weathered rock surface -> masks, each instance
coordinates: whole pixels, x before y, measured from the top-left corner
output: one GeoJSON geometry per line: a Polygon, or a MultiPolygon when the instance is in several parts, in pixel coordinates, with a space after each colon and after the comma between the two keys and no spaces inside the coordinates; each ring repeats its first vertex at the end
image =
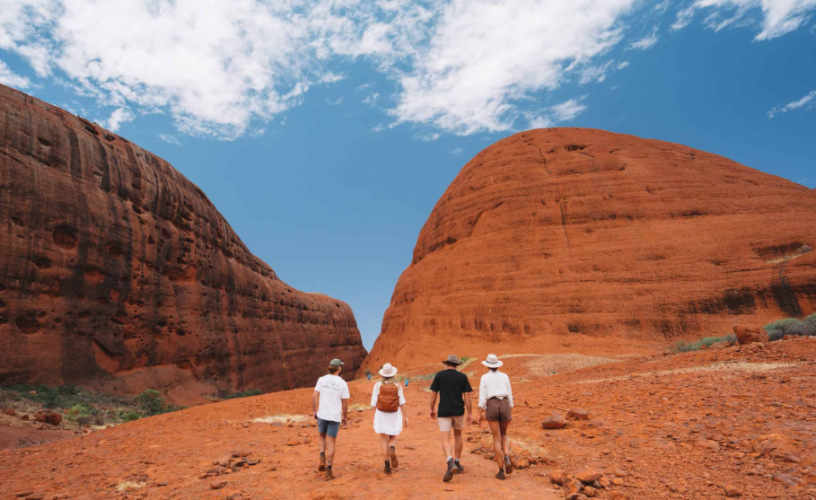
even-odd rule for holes
{"type": "Polygon", "coordinates": [[[270,391],[312,384],[334,356],[344,359],[348,374],[353,374],[365,355],[353,313],[347,304],[320,294],[302,293],[283,283],[269,266],[252,255],[202,191],[163,160],[92,123],[12,89],[0,87],[0,385],[23,382],[56,384],[104,379],[121,381],[125,391],[187,385],[193,390],[213,388],[226,392],[249,387],[270,391]]]}
{"type": "Polygon", "coordinates": [[[467,163],[436,205],[419,236],[412,262],[398,281],[378,339],[365,364],[374,368],[387,361],[395,363],[430,362],[457,346],[460,354],[482,355],[496,350],[496,344],[511,345],[515,352],[543,352],[571,343],[571,353],[581,346],[603,345],[606,353],[642,342],[730,333],[735,323],[760,326],[778,318],[809,314],[816,309],[816,213],[816,191],[752,169],[722,157],[675,144],[597,130],[558,128],[520,132],[487,148],[467,163]]]}

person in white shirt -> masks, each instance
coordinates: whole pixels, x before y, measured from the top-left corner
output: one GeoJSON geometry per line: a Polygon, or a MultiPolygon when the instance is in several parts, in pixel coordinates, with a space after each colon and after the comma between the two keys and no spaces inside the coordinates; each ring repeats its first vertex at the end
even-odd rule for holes
{"type": "Polygon", "coordinates": [[[318,423],[320,460],[319,471],[325,471],[327,481],[333,479],[332,466],[335,453],[335,444],[341,423],[345,425],[347,420],[349,392],[347,383],[339,376],[342,372],[343,362],[338,359],[333,359],[328,369],[329,373],[318,380],[313,394],[312,403],[314,416],[318,423]]]}
{"type": "Polygon", "coordinates": [[[506,432],[512,419],[511,409],[513,405],[513,398],[511,386],[508,375],[497,370],[504,364],[493,354],[489,354],[482,364],[490,369],[487,373],[482,376],[480,384],[479,405],[480,410],[479,419],[479,425],[484,415],[489,425],[492,434],[496,460],[500,466],[496,478],[502,480],[513,470],[510,458],[509,440],[506,432]]]}
{"type": "Polygon", "coordinates": [[[376,408],[374,418],[374,431],[380,435],[385,463],[384,470],[385,474],[391,474],[393,468],[398,467],[398,460],[396,456],[396,438],[408,424],[408,416],[401,408],[406,402],[402,389],[395,378],[398,369],[387,362],[378,373],[384,378],[375,384],[372,394],[371,406],[376,408]]]}

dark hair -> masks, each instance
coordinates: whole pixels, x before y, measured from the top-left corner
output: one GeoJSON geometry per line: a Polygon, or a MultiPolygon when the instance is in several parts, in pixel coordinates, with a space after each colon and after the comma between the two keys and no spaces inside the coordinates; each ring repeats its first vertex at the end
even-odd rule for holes
{"type": "Polygon", "coordinates": [[[494,372],[498,370],[498,367],[489,367],[490,370],[494,372]]]}
{"type": "Polygon", "coordinates": [[[336,373],[339,369],[341,367],[337,366],[331,365],[328,367],[328,371],[331,375],[332,374],[336,373]]]}

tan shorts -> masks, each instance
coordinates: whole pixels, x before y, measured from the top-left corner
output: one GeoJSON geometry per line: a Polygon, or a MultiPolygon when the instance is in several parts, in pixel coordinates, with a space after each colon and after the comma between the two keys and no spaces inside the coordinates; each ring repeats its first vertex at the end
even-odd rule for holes
{"type": "Polygon", "coordinates": [[[511,408],[510,403],[508,398],[500,399],[496,398],[492,398],[487,401],[485,415],[486,420],[491,421],[511,421],[512,419],[511,408]]]}
{"type": "Polygon", "coordinates": [[[437,418],[439,426],[441,432],[446,432],[451,431],[452,428],[458,430],[462,430],[464,427],[464,415],[460,416],[452,417],[439,417],[437,418]]]}

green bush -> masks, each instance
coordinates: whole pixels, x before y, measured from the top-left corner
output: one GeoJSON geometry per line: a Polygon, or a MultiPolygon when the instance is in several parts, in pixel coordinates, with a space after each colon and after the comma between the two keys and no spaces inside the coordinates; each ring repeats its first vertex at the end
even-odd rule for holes
{"type": "Polygon", "coordinates": [[[165,413],[168,409],[163,399],[158,391],[149,388],[134,398],[134,403],[142,409],[145,414],[150,416],[165,413]]]}
{"type": "Polygon", "coordinates": [[[137,412],[133,411],[129,412],[126,412],[121,414],[119,417],[122,421],[127,422],[134,421],[139,419],[143,416],[137,412]]]}
{"type": "Polygon", "coordinates": [[[724,342],[735,343],[737,340],[735,334],[730,334],[725,336],[718,336],[706,337],[700,340],[693,342],[689,342],[685,340],[680,340],[675,343],[674,348],[674,352],[688,352],[697,351],[704,347],[709,347],[716,343],[726,341],[724,342]]]}
{"type": "Polygon", "coordinates": [[[816,312],[800,321],[794,318],[788,318],[772,322],[764,327],[767,332],[771,341],[780,340],[786,335],[793,336],[816,336],[816,312]]]}
{"type": "Polygon", "coordinates": [[[95,416],[99,415],[100,411],[99,409],[92,405],[82,404],[78,404],[73,406],[64,413],[67,420],[78,423],[81,425],[86,425],[92,421],[95,416]]]}
{"type": "Polygon", "coordinates": [[[225,399],[235,399],[247,397],[256,396],[264,394],[263,390],[255,389],[248,389],[241,392],[238,392],[227,396],[225,399]]]}

